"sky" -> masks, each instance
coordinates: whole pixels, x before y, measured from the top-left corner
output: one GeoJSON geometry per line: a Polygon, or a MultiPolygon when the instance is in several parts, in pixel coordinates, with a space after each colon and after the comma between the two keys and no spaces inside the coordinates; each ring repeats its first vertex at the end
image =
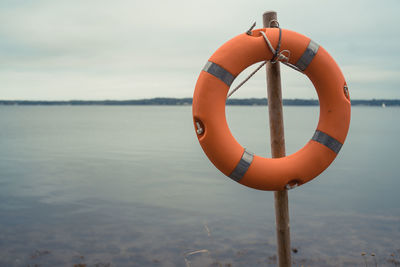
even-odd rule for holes
{"type": "MultiPolygon", "coordinates": [[[[299,32],[311,38],[325,48],[340,66],[348,84],[352,99],[400,99],[400,0],[376,1],[328,1],[314,0],[292,1],[276,1],[176,0],[163,1],[149,0],[145,1],[127,0],[0,0],[0,99],[17,100],[69,100],[74,99],[93,100],[112,99],[119,100],[161,97],[192,97],[195,84],[202,67],[216,49],[230,39],[244,32],[256,21],[259,29],[262,25],[262,14],[269,10],[276,10],[281,27],[299,32]]],[[[284,98],[317,98],[314,88],[306,76],[282,65],[282,87],[284,98]]],[[[232,97],[237,98],[266,97],[265,72],[261,71],[232,97]]],[[[246,71],[235,80],[234,86],[246,76],[246,71]]]]}

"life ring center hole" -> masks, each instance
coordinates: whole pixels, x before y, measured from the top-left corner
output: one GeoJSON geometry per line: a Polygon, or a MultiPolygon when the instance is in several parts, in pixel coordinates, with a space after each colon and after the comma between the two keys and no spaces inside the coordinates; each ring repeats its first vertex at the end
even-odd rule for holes
{"type": "MultiPolygon", "coordinates": [[[[233,135],[241,145],[260,156],[271,157],[270,148],[270,136],[269,119],[267,103],[267,89],[265,73],[265,67],[259,71],[227,100],[226,115],[229,127],[233,135]]],[[[317,127],[319,118],[319,105],[318,96],[313,85],[307,76],[280,63],[281,76],[283,107],[284,132],[286,147],[286,155],[293,154],[304,146],[312,137],[317,127]]],[[[255,70],[260,63],[258,62],[248,67],[240,73],[231,86],[231,90],[234,88],[249,76],[251,72],[255,70]]]]}

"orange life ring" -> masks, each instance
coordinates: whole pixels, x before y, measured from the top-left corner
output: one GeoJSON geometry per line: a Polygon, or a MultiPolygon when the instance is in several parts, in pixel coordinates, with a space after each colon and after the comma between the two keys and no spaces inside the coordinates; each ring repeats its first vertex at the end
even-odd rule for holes
{"type": "Polygon", "coordinates": [[[235,139],[232,135],[227,124],[225,113],[225,105],[229,88],[235,78],[247,67],[257,62],[270,60],[273,56],[260,32],[264,31],[268,37],[273,47],[277,47],[280,33],[278,28],[254,29],[250,35],[245,33],[237,36],[220,47],[211,57],[199,75],[194,92],[192,109],[193,115],[193,120],[197,136],[203,150],[212,163],[224,174],[243,185],[260,190],[282,190],[293,184],[301,185],[313,179],[327,168],[335,158],[345,140],[349,127],[351,106],[346,82],[337,64],[325,49],[303,35],[289,30],[281,30],[281,49],[290,51],[289,63],[296,66],[309,77],[317,91],[320,105],[320,113],[318,126],[312,138],[305,146],[295,153],[282,158],[264,158],[253,154],[245,150],[235,139]]]}

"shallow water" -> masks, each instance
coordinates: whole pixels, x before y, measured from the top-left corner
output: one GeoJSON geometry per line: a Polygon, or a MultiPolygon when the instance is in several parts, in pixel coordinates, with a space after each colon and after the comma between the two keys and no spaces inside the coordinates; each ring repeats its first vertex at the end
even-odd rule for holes
{"type": "MultiPolygon", "coordinates": [[[[188,266],[216,266],[230,264],[234,266],[275,266],[275,230],[272,192],[258,191],[241,186],[222,175],[205,157],[196,139],[191,120],[191,108],[183,106],[160,107],[154,106],[0,106],[0,266],[72,266],[79,263],[96,266],[188,266]],[[198,250],[204,250],[194,254],[186,254],[198,250]]],[[[398,152],[400,144],[397,140],[400,135],[400,108],[353,107],[350,132],[345,144],[334,163],[322,175],[310,182],[289,192],[292,244],[299,252],[293,254],[294,266],[365,266],[364,259],[373,267],[375,259],[380,266],[396,266],[389,260],[400,260],[400,197],[397,191],[400,185],[398,152]],[[361,252],[369,253],[362,258],[361,252]]],[[[228,121],[234,135],[240,143],[259,155],[269,156],[269,142],[266,107],[238,107],[228,106],[227,112],[228,121]]],[[[318,122],[318,107],[284,107],[287,154],[295,152],[310,139],[318,122]]]]}

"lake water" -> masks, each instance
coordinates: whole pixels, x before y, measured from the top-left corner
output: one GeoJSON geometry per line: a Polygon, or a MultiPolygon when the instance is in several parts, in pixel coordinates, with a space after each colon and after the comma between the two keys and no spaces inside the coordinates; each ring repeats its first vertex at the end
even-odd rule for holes
{"type": "MultiPolygon", "coordinates": [[[[273,204],[273,193],[253,190],[236,183],[222,175],[208,160],[200,148],[192,126],[191,106],[0,106],[0,266],[71,266],[78,264],[95,266],[276,266],[275,223],[273,204]]],[[[309,183],[289,191],[292,246],[298,250],[293,255],[294,266],[376,266],[397,266],[393,261],[400,261],[400,188],[399,166],[400,108],[353,107],[351,127],[346,142],[334,163],[321,175],[309,183]]],[[[227,108],[228,121],[234,135],[241,144],[259,155],[269,156],[269,135],[266,107],[231,107],[227,108]]],[[[311,138],[318,121],[318,107],[284,107],[287,154],[295,152],[311,138]]]]}

